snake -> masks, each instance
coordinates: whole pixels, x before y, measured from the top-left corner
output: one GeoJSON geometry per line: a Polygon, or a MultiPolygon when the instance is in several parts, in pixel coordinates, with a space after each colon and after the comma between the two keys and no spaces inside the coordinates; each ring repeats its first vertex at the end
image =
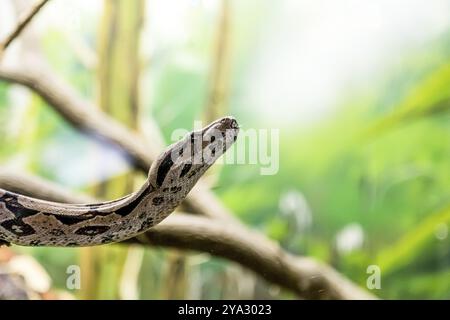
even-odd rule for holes
{"type": "Polygon", "coordinates": [[[47,201],[0,189],[0,244],[5,245],[66,247],[94,246],[127,240],[144,232],[160,223],[176,209],[207,170],[219,157],[225,153],[236,140],[239,132],[239,126],[235,118],[228,116],[217,120],[202,129],[191,131],[178,141],[167,147],[152,163],[146,180],[140,189],[124,197],[111,201],[87,204],[71,204],[47,201]]]}

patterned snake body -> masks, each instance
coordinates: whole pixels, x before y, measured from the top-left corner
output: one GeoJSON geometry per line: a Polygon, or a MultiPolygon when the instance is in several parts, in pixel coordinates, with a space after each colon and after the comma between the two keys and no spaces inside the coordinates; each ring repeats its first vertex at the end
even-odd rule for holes
{"type": "Polygon", "coordinates": [[[139,191],[117,200],[95,204],[67,204],[51,202],[25,196],[0,189],[0,244],[13,244],[28,246],[90,246],[122,241],[135,236],[164,220],[181,202],[205,172],[236,140],[239,130],[236,120],[231,117],[226,117],[214,122],[202,130],[192,132],[184,138],[168,147],[151,166],[147,180],[139,191]]]}

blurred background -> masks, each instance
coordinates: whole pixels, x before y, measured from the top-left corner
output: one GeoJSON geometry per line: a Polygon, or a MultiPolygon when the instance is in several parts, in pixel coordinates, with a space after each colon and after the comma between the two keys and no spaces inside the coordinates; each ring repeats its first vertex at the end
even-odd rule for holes
{"type": "MultiPolygon", "coordinates": [[[[368,265],[378,265],[381,271],[381,288],[372,292],[384,299],[406,298],[450,299],[450,242],[448,236],[450,207],[450,1],[400,0],[396,1],[230,0],[89,0],[75,1],[51,0],[34,20],[22,37],[12,44],[3,57],[3,64],[18,65],[31,53],[41,55],[57,73],[105,112],[157,143],[170,144],[173,131],[180,128],[191,130],[196,120],[206,122],[228,114],[235,116],[244,129],[279,129],[279,171],[272,175],[261,175],[261,163],[216,165],[206,179],[216,194],[247,225],[264,233],[293,254],[311,256],[331,265],[365,288],[368,265]],[[155,126],[161,129],[162,136],[153,135],[155,126]]],[[[96,248],[68,249],[11,247],[13,254],[32,255],[48,274],[48,284],[73,298],[112,299],[166,299],[259,298],[290,299],[296,296],[262,280],[238,265],[200,253],[191,253],[174,250],[110,245],[96,248]],[[66,287],[68,265],[79,265],[82,273],[82,289],[69,291],[66,287]]],[[[38,97],[22,87],[0,82],[0,167],[43,177],[68,188],[102,198],[113,199],[135,190],[146,177],[132,169],[120,152],[78,133],[38,97]]],[[[33,2],[7,0],[0,3],[0,40],[16,25],[17,16],[33,2]]]]}

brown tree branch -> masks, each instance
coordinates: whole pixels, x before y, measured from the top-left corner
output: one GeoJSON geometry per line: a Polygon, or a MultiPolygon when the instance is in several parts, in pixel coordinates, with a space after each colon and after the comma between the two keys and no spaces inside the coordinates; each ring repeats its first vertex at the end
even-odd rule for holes
{"type": "MultiPolygon", "coordinates": [[[[268,281],[293,291],[301,297],[308,299],[371,299],[376,298],[359,287],[330,267],[311,258],[294,256],[284,251],[279,245],[262,235],[238,224],[179,213],[172,215],[157,226],[135,238],[128,240],[127,243],[137,243],[145,245],[153,245],[206,252],[212,255],[233,261],[246,267],[268,281]]],[[[43,179],[0,171],[0,187],[8,189],[12,191],[53,201],[77,203],[96,200],[89,197],[74,194],[43,179]]]]}
{"type": "MultiPolygon", "coordinates": [[[[33,66],[25,70],[20,70],[0,67],[0,80],[22,85],[27,87],[44,99],[47,103],[67,121],[75,127],[82,131],[100,139],[110,142],[120,147],[136,167],[147,173],[153,160],[157,157],[160,151],[158,146],[152,144],[148,141],[144,141],[141,136],[122,125],[118,122],[100,111],[97,106],[79,96],[72,88],[56,75],[45,64],[39,64],[35,61],[33,66]]],[[[210,217],[228,220],[235,220],[231,213],[225,208],[215,196],[200,180],[183,205],[189,211],[210,217]]]]}
{"type": "Polygon", "coordinates": [[[34,5],[32,7],[29,12],[28,12],[20,19],[18,23],[14,29],[6,38],[0,45],[0,54],[5,51],[10,44],[16,39],[29,24],[36,15],[49,0],[40,0],[34,5]]]}
{"type": "Polygon", "coordinates": [[[279,245],[258,233],[232,223],[220,223],[215,220],[207,219],[202,217],[183,214],[174,214],[161,224],[141,235],[128,241],[135,243],[155,245],[181,249],[201,251],[236,262],[246,267],[270,282],[291,290],[301,297],[307,299],[373,299],[374,297],[357,286],[330,267],[312,258],[294,256],[284,251],[279,245]]]}

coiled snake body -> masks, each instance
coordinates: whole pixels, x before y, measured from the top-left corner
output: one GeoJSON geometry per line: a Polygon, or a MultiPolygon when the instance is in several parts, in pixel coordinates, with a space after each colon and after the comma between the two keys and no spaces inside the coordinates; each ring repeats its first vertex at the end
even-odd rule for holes
{"type": "Polygon", "coordinates": [[[51,202],[25,196],[0,189],[0,244],[13,244],[28,246],[89,246],[121,241],[133,237],[157,224],[174,211],[204,173],[236,140],[239,130],[236,120],[231,117],[226,117],[214,122],[202,130],[192,132],[184,138],[168,147],[151,166],[147,180],[139,191],[117,200],[94,204],[67,204],[51,202]]]}

